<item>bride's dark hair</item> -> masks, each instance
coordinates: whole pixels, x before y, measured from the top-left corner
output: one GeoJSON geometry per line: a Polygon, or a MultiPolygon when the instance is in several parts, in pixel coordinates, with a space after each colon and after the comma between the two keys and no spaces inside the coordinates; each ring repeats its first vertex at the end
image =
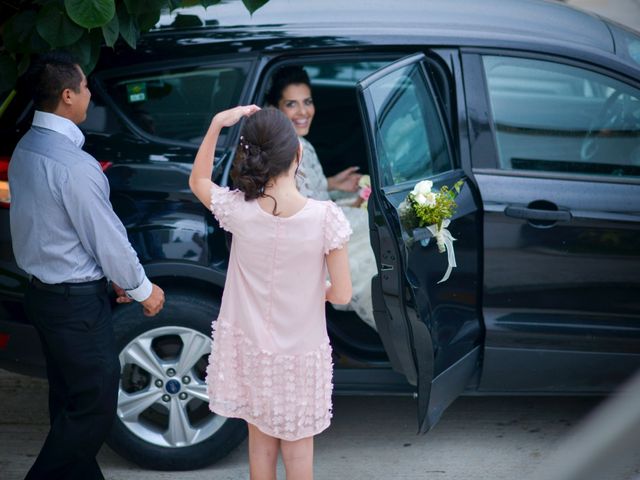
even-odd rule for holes
{"type": "MultiPolygon", "coordinates": [[[[245,120],[231,173],[234,186],[243,192],[247,201],[266,196],[264,191],[268,182],[289,170],[299,148],[299,141],[292,123],[285,114],[277,109],[271,107],[260,110],[245,120]]],[[[275,215],[277,202],[273,210],[275,215]]]]}
{"type": "Polygon", "coordinates": [[[266,101],[272,106],[277,107],[279,102],[282,97],[283,92],[289,85],[296,84],[303,84],[307,86],[311,89],[311,85],[309,77],[303,67],[296,65],[291,65],[280,68],[274,75],[271,80],[271,84],[269,89],[265,96],[266,101]]]}

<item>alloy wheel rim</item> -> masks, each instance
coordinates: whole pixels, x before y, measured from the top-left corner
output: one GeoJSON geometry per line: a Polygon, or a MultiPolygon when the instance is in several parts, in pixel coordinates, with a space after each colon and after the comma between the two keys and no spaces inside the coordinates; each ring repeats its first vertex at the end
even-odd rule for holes
{"type": "Polygon", "coordinates": [[[211,347],[211,339],[195,329],[177,326],[169,326],[149,330],[137,336],[124,347],[120,354],[121,374],[117,413],[119,419],[129,431],[146,442],[162,447],[179,448],[194,445],[208,439],[220,429],[227,419],[208,411],[208,397],[205,379],[206,366],[211,347]]]}

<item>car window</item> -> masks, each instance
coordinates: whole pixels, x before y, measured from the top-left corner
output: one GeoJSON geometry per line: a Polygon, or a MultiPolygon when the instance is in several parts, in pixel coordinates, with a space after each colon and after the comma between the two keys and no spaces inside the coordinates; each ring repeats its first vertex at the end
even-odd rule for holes
{"type": "MultiPolygon", "coordinates": [[[[355,92],[356,83],[363,78],[388,64],[391,60],[377,60],[361,61],[350,59],[334,59],[306,62],[302,65],[310,78],[316,114],[307,138],[316,150],[325,175],[329,177],[351,166],[359,167],[361,173],[368,173],[369,169],[367,160],[366,143],[355,92]]],[[[333,190],[332,197],[338,197],[343,194],[333,190]]]]}
{"type": "Polygon", "coordinates": [[[339,62],[325,62],[317,64],[307,64],[304,67],[313,85],[328,85],[345,86],[353,88],[358,81],[386,65],[389,61],[380,60],[376,61],[347,62],[343,61],[339,62]]]}
{"type": "Polygon", "coordinates": [[[607,76],[584,69],[552,62],[509,57],[486,56],[483,61],[487,82],[499,155],[499,167],[508,170],[525,170],[635,177],[640,177],[640,90],[607,76]]]}
{"type": "Polygon", "coordinates": [[[107,87],[108,92],[131,122],[144,132],[167,139],[195,143],[200,143],[213,115],[238,103],[247,75],[247,67],[236,65],[163,71],[156,73],[132,76],[109,81],[107,87]]]}
{"type": "Polygon", "coordinates": [[[640,35],[626,28],[622,28],[616,25],[610,25],[610,27],[616,35],[616,52],[620,55],[634,62],[640,66],[640,35]]]}
{"type": "Polygon", "coordinates": [[[420,66],[414,64],[394,71],[373,84],[369,89],[376,117],[377,126],[375,134],[381,180],[383,186],[393,185],[407,181],[423,179],[451,169],[452,164],[444,130],[433,97],[426,84],[420,66]]]}

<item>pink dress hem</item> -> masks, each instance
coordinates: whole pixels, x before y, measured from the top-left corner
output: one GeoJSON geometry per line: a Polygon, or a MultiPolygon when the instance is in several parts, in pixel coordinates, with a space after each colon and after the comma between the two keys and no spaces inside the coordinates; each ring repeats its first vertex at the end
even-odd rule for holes
{"type": "Polygon", "coordinates": [[[219,318],[212,323],[213,336],[212,349],[207,370],[207,380],[210,411],[226,417],[243,419],[259,428],[262,432],[277,438],[292,441],[318,434],[329,426],[332,415],[331,403],[333,367],[329,342],[323,341],[315,350],[295,355],[270,352],[260,348],[251,341],[241,329],[229,324],[228,319],[219,318]]]}

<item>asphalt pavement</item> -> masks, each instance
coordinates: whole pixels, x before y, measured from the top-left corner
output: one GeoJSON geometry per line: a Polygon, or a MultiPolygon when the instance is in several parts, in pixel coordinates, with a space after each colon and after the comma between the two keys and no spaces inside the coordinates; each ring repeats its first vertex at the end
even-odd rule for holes
{"type": "MultiPolygon", "coordinates": [[[[588,397],[461,397],[449,408],[436,428],[426,435],[417,435],[416,407],[413,399],[408,397],[336,397],[334,403],[334,417],[331,427],[316,438],[315,480],[360,480],[383,479],[414,480],[507,480],[524,479],[542,466],[576,424],[585,418],[603,399],[588,397]]],[[[8,373],[0,370],[0,479],[17,480],[22,478],[35,458],[47,432],[46,381],[8,373]]],[[[244,480],[248,478],[246,441],[226,458],[203,470],[187,472],[157,472],[144,470],[124,460],[105,446],[98,457],[108,480],[244,480]]],[[[640,464],[626,470],[617,480],[640,479],[640,464]]],[[[285,478],[281,467],[279,478],[285,478]]]]}

